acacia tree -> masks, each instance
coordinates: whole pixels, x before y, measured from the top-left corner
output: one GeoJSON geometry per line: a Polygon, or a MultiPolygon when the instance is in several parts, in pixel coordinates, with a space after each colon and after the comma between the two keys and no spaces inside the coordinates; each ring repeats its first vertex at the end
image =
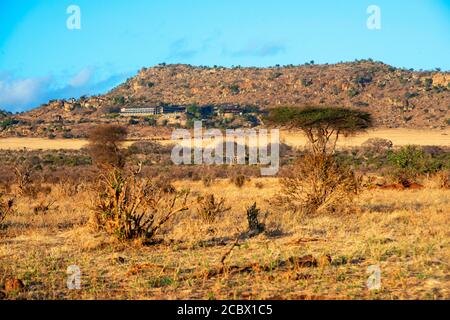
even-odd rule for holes
{"type": "Polygon", "coordinates": [[[353,134],[363,131],[371,126],[372,122],[370,114],[349,109],[328,107],[317,107],[295,108],[288,107],[273,109],[269,114],[268,119],[271,124],[284,127],[301,129],[305,134],[309,142],[309,147],[303,158],[299,159],[288,177],[282,180],[283,190],[282,201],[291,205],[295,209],[307,214],[313,214],[319,212],[335,212],[345,208],[358,188],[353,171],[349,168],[339,164],[335,157],[336,144],[340,136],[353,134]]]}
{"type": "Polygon", "coordinates": [[[371,115],[368,113],[350,109],[330,107],[310,107],[300,108],[285,107],[272,110],[269,114],[269,121],[273,124],[291,128],[301,129],[305,134],[309,141],[311,147],[311,151],[315,154],[321,154],[334,153],[338,139],[342,135],[346,136],[363,131],[372,125],[371,115]]]}

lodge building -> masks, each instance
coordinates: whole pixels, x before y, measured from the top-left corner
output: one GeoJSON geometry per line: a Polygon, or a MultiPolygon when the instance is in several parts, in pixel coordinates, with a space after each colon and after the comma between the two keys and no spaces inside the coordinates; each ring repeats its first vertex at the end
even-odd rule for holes
{"type": "Polygon", "coordinates": [[[151,107],[126,107],[121,109],[120,114],[124,116],[149,116],[165,114],[180,113],[185,113],[186,111],[186,107],[178,106],[155,106],[151,107]]]}

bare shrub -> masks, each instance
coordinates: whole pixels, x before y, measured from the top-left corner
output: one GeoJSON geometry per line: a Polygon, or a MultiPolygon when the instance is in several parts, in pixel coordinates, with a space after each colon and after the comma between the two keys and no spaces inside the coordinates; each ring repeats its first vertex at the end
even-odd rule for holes
{"type": "Polygon", "coordinates": [[[435,178],[440,189],[449,189],[450,187],[450,171],[448,170],[443,170],[441,171],[440,171],[435,174],[435,178]]]}
{"type": "Polygon", "coordinates": [[[98,194],[94,207],[94,212],[93,219],[96,227],[116,236],[119,240],[129,240],[134,239],[151,240],[173,216],[188,209],[187,203],[188,191],[168,193],[147,179],[138,179],[135,174],[125,177],[120,170],[114,169],[109,172],[103,179],[101,183],[101,190],[98,194]]]}
{"type": "Polygon", "coordinates": [[[388,151],[392,149],[394,143],[390,140],[381,138],[370,138],[362,144],[362,147],[369,151],[373,152],[377,154],[383,153],[388,151]]]}
{"type": "Polygon", "coordinates": [[[44,200],[42,201],[40,201],[37,205],[33,207],[33,213],[36,215],[40,214],[44,215],[48,213],[51,210],[56,208],[52,206],[54,205],[55,201],[49,202],[48,202],[44,200]]]}
{"type": "Polygon", "coordinates": [[[10,213],[11,215],[14,211],[14,202],[15,202],[14,198],[6,198],[4,195],[0,194],[0,224],[4,223],[3,222],[10,213]]]}
{"type": "Polygon", "coordinates": [[[256,182],[255,185],[256,188],[259,189],[263,189],[264,188],[264,184],[261,182],[256,182]]]}
{"type": "Polygon", "coordinates": [[[51,186],[47,184],[43,184],[44,177],[37,175],[33,166],[29,163],[25,163],[14,168],[16,192],[19,195],[26,196],[31,198],[35,198],[38,194],[42,194],[47,195],[51,193],[51,186]]]}
{"type": "Polygon", "coordinates": [[[11,187],[11,183],[6,183],[2,181],[0,181],[0,193],[11,193],[12,189],[11,187]]]}
{"type": "Polygon", "coordinates": [[[230,179],[230,180],[233,184],[239,188],[242,188],[248,179],[245,175],[241,174],[236,174],[238,175],[233,175],[230,179]]]}
{"type": "Polygon", "coordinates": [[[197,210],[202,220],[207,223],[213,223],[216,219],[218,215],[228,211],[232,208],[225,206],[225,199],[221,198],[217,200],[213,194],[208,194],[205,196],[199,196],[197,199],[197,203],[198,205],[197,210]]]}
{"type": "Polygon", "coordinates": [[[161,175],[156,178],[152,182],[154,187],[159,189],[163,192],[169,194],[177,193],[176,192],[176,188],[173,186],[171,178],[165,175],[161,175]]]}
{"type": "Polygon", "coordinates": [[[21,195],[30,195],[31,192],[32,194],[32,187],[31,185],[32,181],[31,176],[32,172],[32,168],[29,166],[21,165],[23,166],[16,166],[15,168],[15,172],[17,188],[18,189],[17,193],[21,195]]]}
{"type": "Polygon", "coordinates": [[[353,172],[349,168],[337,164],[333,156],[329,155],[316,155],[308,153],[296,163],[290,176],[281,179],[282,193],[279,198],[281,204],[287,203],[296,211],[309,215],[319,213],[341,212],[349,209],[353,198],[356,194],[358,190],[358,182],[353,172]]]}
{"type": "Polygon", "coordinates": [[[47,184],[42,183],[42,181],[38,180],[31,184],[29,190],[29,195],[35,197],[40,194],[45,195],[49,195],[52,191],[52,186],[47,184]]]}
{"type": "Polygon", "coordinates": [[[250,235],[257,235],[263,232],[265,228],[265,225],[261,223],[260,222],[259,220],[261,216],[261,210],[257,207],[257,203],[255,202],[254,204],[247,208],[246,212],[248,225],[248,228],[250,235]]]}
{"type": "Polygon", "coordinates": [[[205,187],[209,187],[214,183],[215,179],[213,176],[207,175],[202,177],[202,182],[205,187]]]}
{"type": "Polygon", "coordinates": [[[53,189],[57,196],[62,197],[72,197],[86,189],[86,184],[81,182],[74,182],[76,181],[71,182],[67,179],[62,180],[57,183],[56,183],[53,189]]]}
{"type": "Polygon", "coordinates": [[[132,154],[153,155],[157,154],[158,155],[167,154],[169,157],[174,146],[170,145],[164,145],[160,143],[152,141],[140,141],[134,143],[128,147],[128,151],[132,154]]]}
{"type": "Polygon", "coordinates": [[[126,157],[125,152],[120,148],[127,135],[127,131],[126,127],[115,125],[102,125],[96,127],[90,131],[88,139],[89,140],[89,144],[87,148],[92,158],[97,165],[102,168],[106,168],[110,169],[111,167],[118,168],[124,168],[126,157]]]}

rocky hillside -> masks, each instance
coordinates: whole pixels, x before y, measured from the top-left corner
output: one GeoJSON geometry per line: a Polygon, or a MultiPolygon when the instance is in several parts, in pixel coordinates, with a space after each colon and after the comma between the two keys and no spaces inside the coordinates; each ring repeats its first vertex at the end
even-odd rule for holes
{"type": "Polygon", "coordinates": [[[331,105],[355,108],[370,111],[373,115],[378,127],[438,128],[447,126],[450,115],[450,73],[436,71],[430,72],[420,72],[395,68],[382,63],[364,60],[355,62],[329,65],[314,65],[290,66],[266,68],[248,68],[194,67],[186,65],[160,65],[150,68],[144,68],[135,76],[105,95],[68,101],[54,101],[19,116],[25,120],[84,122],[105,118],[107,114],[117,112],[122,106],[146,106],[164,103],[183,105],[197,104],[202,105],[236,104],[243,106],[258,106],[262,108],[275,108],[279,106],[331,105]]]}
{"type": "Polygon", "coordinates": [[[11,116],[11,113],[8,112],[0,109],[0,120],[11,116]]]}

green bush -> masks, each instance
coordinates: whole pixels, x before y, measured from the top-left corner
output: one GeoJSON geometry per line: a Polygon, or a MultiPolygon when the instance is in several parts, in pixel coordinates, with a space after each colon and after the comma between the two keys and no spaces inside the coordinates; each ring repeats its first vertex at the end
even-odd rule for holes
{"type": "Polygon", "coordinates": [[[229,90],[234,94],[238,94],[240,93],[240,89],[239,85],[235,84],[229,86],[229,90]]]}
{"type": "Polygon", "coordinates": [[[433,84],[433,79],[429,78],[426,78],[424,81],[424,85],[427,89],[431,89],[431,88],[433,84]]]}
{"type": "Polygon", "coordinates": [[[419,93],[415,92],[406,92],[405,94],[405,98],[408,99],[414,98],[419,96],[419,93]]]}
{"type": "Polygon", "coordinates": [[[258,119],[255,115],[249,114],[245,114],[244,116],[245,120],[251,124],[251,126],[255,127],[256,126],[259,124],[259,120],[258,119]]]}
{"type": "Polygon", "coordinates": [[[371,83],[373,80],[373,79],[372,75],[368,74],[364,75],[359,75],[354,79],[354,83],[358,85],[364,86],[371,83]]]}
{"type": "Polygon", "coordinates": [[[395,167],[393,174],[399,176],[403,176],[409,178],[414,178],[420,175],[433,173],[450,168],[450,154],[446,152],[435,154],[425,152],[423,148],[409,145],[403,147],[397,151],[393,151],[388,154],[388,162],[395,167]]]}
{"type": "Polygon", "coordinates": [[[125,98],[122,96],[118,96],[114,97],[114,103],[118,105],[124,105],[125,103],[125,98]]]}
{"type": "Polygon", "coordinates": [[[313,80],[311,79],[302,79],[301,82],[304,87],[308,87],[312,85],[313,84],[313,80]]]}
{"type": "Polygon", "coordinates": [[[186,114],[188,118],[194,120],[194,121],[199,120],[206,119],[210,118],[213,114],[214,110],[212,106],[199,106],[194,104],[192,105],[187,107],[186,114]]]}
{"type": "Polygon", "coordinates": [[[348,91],[348,95],[351,99],[352,98],[358,95],[359,93],[359,91],[355,90],[357,89],[351,88],[348,91]]]}
{"type": "Polygon", "coordinates": [[[14,125],[19,123],[20,122],[16,119],[8,118],[4,120],[5,121],[0,122],[0,127],[2,128],[6,128],[14,125]]]}
{"type": "Polygon", "coordinates": [[[425,158],[425,153],[421,149],[416,146],[409,145],[404,147],[397,151],[391,152],[388,157],[390,163],[396,167],[402,169],[411,169],[418,170],[423,169],[424,162],[425,158]]]}
{"type": "Polygon", "coordinates": [[[157,124],[157,120],[153,117],[150,117],[146,118],[146,120],[149,126],[156,126],[157,124]]]}
{"type": "Polygon", "coordinates": [[[433,89],[436,93],[441,93],[447,91],[447,88],[441,85],[437,85],[439,86],[434,86],[433,89]]]}

